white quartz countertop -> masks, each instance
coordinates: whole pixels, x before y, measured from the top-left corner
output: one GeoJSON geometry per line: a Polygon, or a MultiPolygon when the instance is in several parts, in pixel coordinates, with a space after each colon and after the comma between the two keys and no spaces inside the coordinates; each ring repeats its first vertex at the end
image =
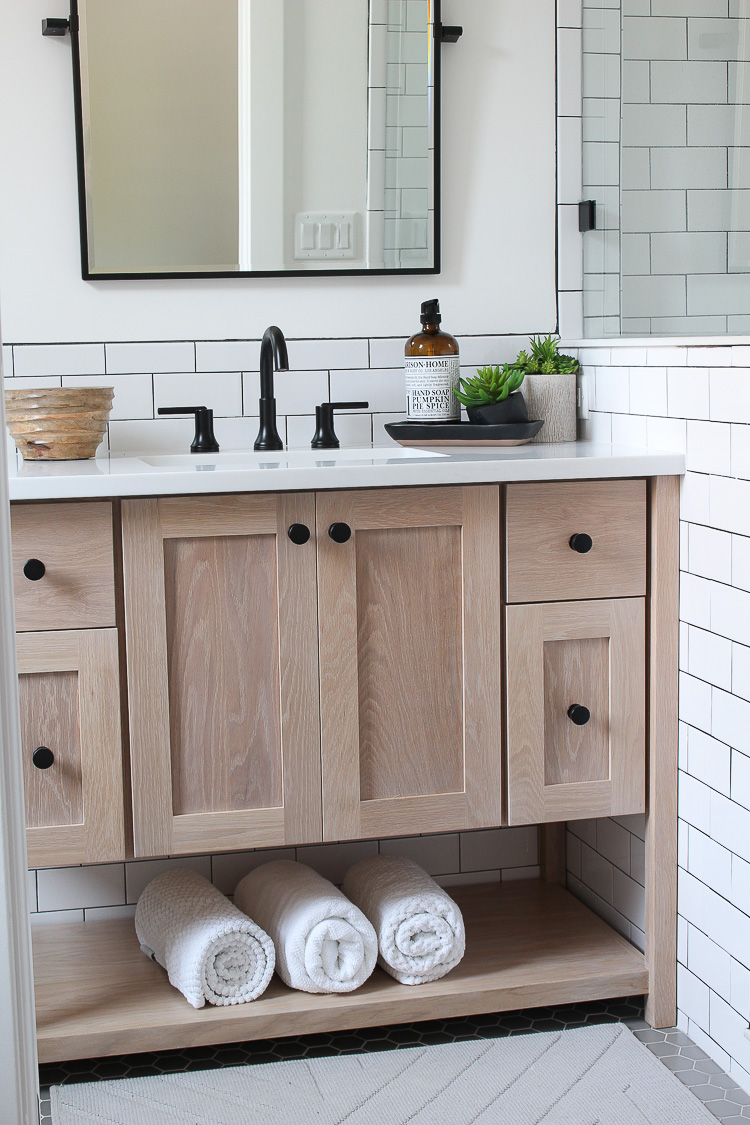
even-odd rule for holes
{"type": "Polygon", "coordinates": [[[316,490],[400,486],[678,475],[685,471],[683,454],[587,442],[568,443],[468,449],[378,447],[329,451],[291,450],[275,453],[230,451],[217,454],[181,455],[142,454],[66,462],[19,462],[9,470],[10,500],[34,500],[240,492],[316,490]]]}

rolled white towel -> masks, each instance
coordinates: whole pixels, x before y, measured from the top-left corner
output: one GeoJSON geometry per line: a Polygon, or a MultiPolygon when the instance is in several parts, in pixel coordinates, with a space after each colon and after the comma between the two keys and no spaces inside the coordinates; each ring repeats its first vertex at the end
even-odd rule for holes
{"type": "Polygon", "coordinates": [[[357,863],[347,872],[343,885],[344,893],[360,908],[374,926],[378,937],[378,961],[382,968],[402,984],[414,985],[440,979],[459,963],[465,952],[465,930],[461,912],[449,895],[414,861],[395,855],[380,855],[367,858],[357,863]]]}
{"type": "Polygon", "coordinates": [[[196,1009],[203,1007],[207,1001],[215,1005],[233,1005],[256,999],[267,989],[275,967],[275,953],[272,941],[262,929],[236,907],[204,877],[191,870],[178,869],[160,874],[148,884],[139,898],[135,918],[136,933],[143,952],[166,969],[170,981],[196,1009]]]}
{"type": "Polygon", "coordinates": [[[346,993],[358,988],[373,972],[377,955],[377,940],[373,928],[364,915],[331,883],[308,866],[298,862],[279,860],[260,866],[242,879],[235,891],[234,902],[242,910],[254,917],[272,937],[277,951],[277,973],[289,987],[312,993],[346,993]]]}

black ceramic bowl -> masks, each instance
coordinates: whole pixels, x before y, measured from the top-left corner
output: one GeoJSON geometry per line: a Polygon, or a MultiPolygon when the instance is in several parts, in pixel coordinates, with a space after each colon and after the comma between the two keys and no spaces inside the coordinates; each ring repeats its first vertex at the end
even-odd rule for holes
{"type": "Polygon", "coordinates": [[[520,391],[516,391],[508,396],[504,401],[483,406],[466,408],[469,421],[475,425],[494,425],[520,423],[528,422],[528,417],[526,403],[520,391]]]}

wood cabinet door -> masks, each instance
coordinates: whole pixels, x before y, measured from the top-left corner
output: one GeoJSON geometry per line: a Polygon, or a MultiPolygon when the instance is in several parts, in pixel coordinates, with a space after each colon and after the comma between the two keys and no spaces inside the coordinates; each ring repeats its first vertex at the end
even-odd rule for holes
{"type": "Polygon", "coordinates": [[[111,629],[16,634],[29,865],[36,867],[124,860],[123,775],[117,630],[111,629]]]}
{"type": "Polygon", "coordinates": [[[645,811],[645,604],[643,598],[509,606],[507,610],[507,732],[509,823],[513,825],[628,814],[645,811]]]}
{"type": "Polygon", "coordinates": [[[237,849],[321,840],[314,496],[266,494],[131,500],[122,504],[124,581],[135,852],[142,856],[237,849]],[[304,524],[312,534],[305,544],[292,543],[287,531],[292,524],[304,524]]]}
{"type": "Polygon", "coordinates": [[[390,489],[317,494],[317,513],[324,838],[328,840],[451,830],[502,823],[501,733],[501,639],[499,489],[496,485],[465,487],[390,489]]]}

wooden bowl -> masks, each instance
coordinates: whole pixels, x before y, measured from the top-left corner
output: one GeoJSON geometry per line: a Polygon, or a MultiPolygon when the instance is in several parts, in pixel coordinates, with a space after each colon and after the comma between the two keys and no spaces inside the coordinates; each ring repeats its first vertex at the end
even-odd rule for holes
{"type": "Polygon", "coordinates": [[[92,458],[104,436],[115,392],[111,387],[85,387],[81,388],[59,388],[28,390],[5,390],[6,424],[24,460],[68,460],[92,458]]]}

